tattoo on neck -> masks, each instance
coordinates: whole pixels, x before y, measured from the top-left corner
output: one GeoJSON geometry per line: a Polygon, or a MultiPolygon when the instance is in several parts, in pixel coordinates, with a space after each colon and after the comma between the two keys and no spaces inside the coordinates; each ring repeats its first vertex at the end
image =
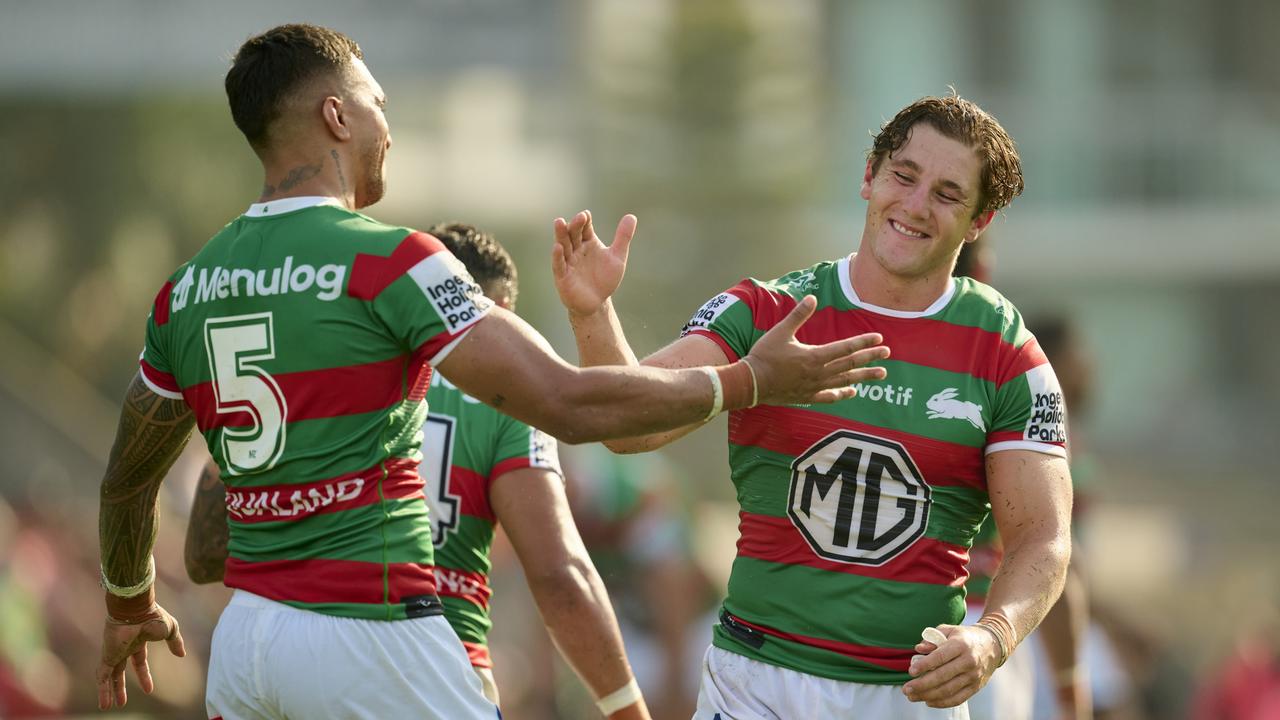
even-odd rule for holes
{"type": "Polygon", "coordinates": [[[291,169],[285,179],[280,182],[279,191],[287,191],[304,182],[313,178],[319,174],[322,168],[323,162],[322,158],[318,163],[311,165],[304,165],[291,169]]]}
{"type": "Polygon", "coordinates": [[[268,183],[264,183],[261,194],[262,197],[265,198],[275,194],[276,190],[275,186],[268,183]]]}
{"type": "Polygon", "coordinates": [[[490,403],[492,407],[497,408],[501,407],[504,403],[506,399],[505,396],[499,393],[492,398],[490,403]]]}
{"type": "Polygon", "coordinates": [[[330,154],[335,164],[337,171],[342,193],[344,198],[347,194],[347,186],[338,154],[336,149],[331,149],[330,154]]]}

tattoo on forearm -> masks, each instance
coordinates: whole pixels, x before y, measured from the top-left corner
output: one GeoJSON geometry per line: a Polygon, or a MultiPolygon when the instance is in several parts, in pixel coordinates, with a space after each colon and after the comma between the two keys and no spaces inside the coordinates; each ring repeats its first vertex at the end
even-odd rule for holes
{"type": "Polygon", "coordinates": [[[340,159],[336,149],[331,149],[330,154],[335,164],[343,196],[345,198],[347,191],[347,186],[341,165],[340,159]]]}
{"type": "Polygon", "coordinates": [[[127,391],[114,444],[100,490],[100,546],[104,572],[113,584],[127,586],[136,584],[145,577],[150,553],[155,540],[157,515],[156,500],[160,484],[169,468],[181,452],[194,425],[194,416],[183,401],[164,398],[153,393],[139,376],[135,376],[127,391]]]}
{"type": "Polygon", "coordinates": [[[229,529],[227,523],[225,488],[220,481],[218,467],[212,463],[207,463],[203,470],[196,491],[189,520],[184,551],[184,558],[188,574],[195,583],[206,583],[220,581],[224,574],[225,563],[228,553],[229,529]]]}

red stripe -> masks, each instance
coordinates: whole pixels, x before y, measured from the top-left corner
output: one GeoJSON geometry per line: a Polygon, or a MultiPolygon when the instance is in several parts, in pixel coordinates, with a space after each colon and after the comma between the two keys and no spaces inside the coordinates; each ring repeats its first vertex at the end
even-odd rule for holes
{"type": "Polygon", "coordinates": [[[487,646],[466,641],[462,641],[467,652],[470,662],[473,667],[487,669],[492,669],[493,665],[489,650],[487,646]]]}
{"type": "Polygon", "coordinates": [[[460,498],[460,512],[465,515],[477,517],[492,523],[497,522],[489,501],[489,481],[482,475],[464,467],[454,465],[450,467],[449,490],[460,498]]]}
{"type": "MultiPolygon", "coordinates": [[[[844,310],[829,306],[818,309],[797,332],[797,339],[808,344],[821,344],[870,332],[881,333],[895,360],[955,373],[971,375],[1001,385],[1044,361],[1037,345],[1033,352],[1021,354],[1016,346],[1004,340],[1000,333],[929,318],[897,318],[863,309],[844,310]]],[[[766,331],[782,320],[798,303],[789,295],[770,291],[749,281],[745,281],[727,291],[744,300],[752,310],[753,322],[757,329],[766,331]]]]}
{"type": "Polygon", "coordinates": [[[168,281],[161,288],[154,300],[153,307],[153,320],[157,326],[163,326],[168,322],[170,315],[170,299],[173,286],[172,281],[168,281]]]}
{"type": "MultiPolygon", "coordinates": [[[[272,374],[287,403],[287,420],[291,422],[372,412],[390,407],[404,400],[404,378],[406,357],[400,356],[382,361],[360,365],[287,373],[272,374]]],[[[246,409],[218,414],[212,382],[205,382],[185,388],[182,392],[188,404],[195,412],[198,428],[203,432],[218,427],[242,427],[254,425],[253,417],[246,409]]]]}
{"type": "MultiPolygon", "coordinates": [[[[479,319],[474,321],[456,333],[451,333],[444,331],[428,339],[414,351],[413,356],[416,362],[419,358],[423,362],[428,362],[447,345],[463,335],[483,319],[483,314],[479,319]]],[[[420,387],[424,397],[429,383],[429,375],[426,383],[420,387]]]]}
{"type": "Polygon", "coordinates": [[[151,365],[144,359],[140,359],[140,370],[146,377],[150,381],[156,386],[174,393],[180,393],[181,389],[173,375],[158,370],[151,365]]]}
{"type": "Polygon", "coordinates": [[[762,633],[805,645],[821,648],[847,656],[863,662],[898,672],[906,672],[915,649],[911,648],[904,649],[867,646],[783,632],[747,621],[737,616],[732,616],[738,622],[762,633]]]}
{"type": "Polygon", "coordinates": [[[517,470],[531,467],[532,463],[529,457],[526,455],[506,459],[496,464],[491,471],[489,475],[490,482],[504,474],[517,470]]]}
{"type": "Polygon", "coordinates": [[[331,559],[285,560],[251,562],[229,557],[226,563],[225,583],[228,587],[243,589],[273,600],[309,603],[354,603],[358,604],[401,603],[403,598],[435,593],[436,585],[432,566],[414,563],[379,563],[331,559]],[[388,596],[384,598],[383,591],[384,573],[388,583],[388,596]]]}
{"type": "Polygon", "coordinates": [[[424,481],[417,475],[417,462],[404,458],[394,458],[387,461],[385,479],[382,465],[314,482],[253,487],[229,487],[225,493],[229,520],[244,524],[279,521],[298,521],[311,517],[376,504],[384,498],[388,500],[423,498],[424,481]]]}
{"type": "Polygon", "coordinates": [[[437,591],[440,596],[459,598],[472,603],[482,609],[487,610],[492,591],[488,583],[488,578],[486,574],[459,569],[437,566],[436,571],[437,591]]]}
{"type": "Polygon", "coordinates": [[[423,232],[412,232],[402,240],[388,257],[362,253],[358,253],[354,259],[347,291],[348,295],[360,299],[370,301],[374,299],[387,287],[424,259],[437,252],[448,252],[444,245],[435,237],[423,232]]]}
{"type": "Polygon", "coordinates": [[[912,459],[928,484],[935,487],[960,486],[986,491],[986,485],[983,449],[919,436],[802,408],[764,405],[732,412],[729,419],[729,442],[741,446],[752,446],[788,456],[799,456],[820,440],[836,430],[847,429],[898,442],[908,449],[912,459]]]}
{"type": "Polygon", "coordinates": [[[883,580],[962,587],[969,576],[965,566],[969,558],[966,548],[926,537],[921,537],[895,558],[879,567],[828,560],[817,555],[788,518],[740,512],[738,555],[781,564],[797,565],[883,580]]]}

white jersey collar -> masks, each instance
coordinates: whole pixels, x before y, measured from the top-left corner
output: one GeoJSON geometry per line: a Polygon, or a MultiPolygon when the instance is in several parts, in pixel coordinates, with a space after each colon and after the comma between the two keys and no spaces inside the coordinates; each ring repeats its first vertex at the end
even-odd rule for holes
{"type": "Polygon", "coordinates": [[[325,205],[332,205],[341,206],[341,202],[337,198],[322,196],[299,196],[264,202],[251,204],[244,215],[251,217],[264,217],[282,214],[310,207],[325,205]]]}
{"type": "Polygon", "coordinates": [[[849,302],[860,308],[883,315],[900,318],[917,318],[931,316],[943,310],[953,297],[956,291],[956,280],[952,277],[943,293],[928,307],[921,311],[905,311],[882,307],[868,303],[860,299],[852,285],[850,269],[852,254],[843,258],[839,262],[837,271],[842,289],[849,302]]]}

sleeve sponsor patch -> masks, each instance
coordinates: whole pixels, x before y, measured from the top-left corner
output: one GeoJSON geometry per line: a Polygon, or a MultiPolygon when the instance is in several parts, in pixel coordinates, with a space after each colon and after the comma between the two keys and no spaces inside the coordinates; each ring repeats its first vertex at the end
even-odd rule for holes
{"type": "Polygon", "coordinates": [[[1066,408],[1059,382],[1050,365],[1046,363],[1029,370],[1026,374],[1030,399],[1030,416],[1024,430],[1024,440],[1048,443],[1063,443],[1067,442],[1066,423],[1066,408]]]}
{"type": "Polygon", "coordinates": [[[707,301],[683,327],[680,334],[682,337],[696,329],[706,329],[721,315],[730,307],[741,300],[736,296],[728,293],[722,293],[707,301]]]}
{"type": "Polygon", "coordinates": [[[558,456],[556,438],[536,428],[530,427],[530,466],[538,468],[547,469],[563,476],[558,456]]]}
{"type": "Polygon", "coordinates": [[[450,334],[454,334],[471,325],[484,315],[493,305],[492,301],[485,297],[481,289],[473,280],[461,262],[447,252],[438,252],[420,261],[407,272],[432,304],[450,334]]]}

